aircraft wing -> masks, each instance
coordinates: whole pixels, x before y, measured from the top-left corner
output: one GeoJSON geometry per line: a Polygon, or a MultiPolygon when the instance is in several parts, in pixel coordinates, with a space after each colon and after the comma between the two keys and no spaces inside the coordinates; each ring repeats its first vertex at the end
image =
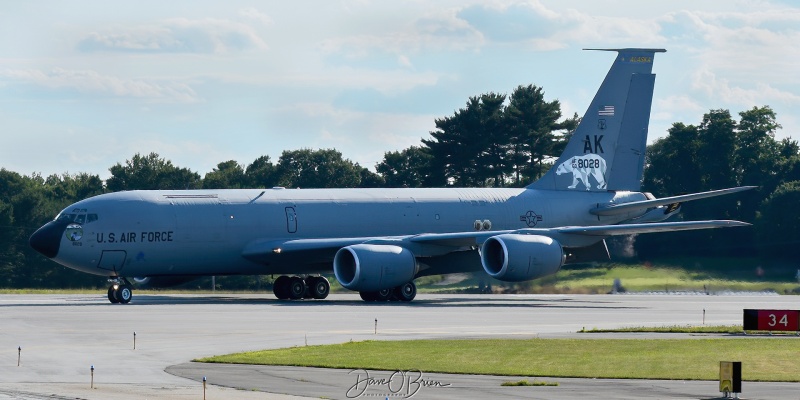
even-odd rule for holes
{"type": "Polygon", "coordinates": [[[321,238],[277,240],[256,240],[248,244],[242,252],[242,256],[252,261],[264,263],[269,263],[280,257],[284,262],[287,258],[298,257],[298,261],[304,264],[312,264],[331,261],[335,254],[340,248],[356,244],[368,243],[378,239],[385,241],[398,240],[387,237],[382,238],[370,237],[355,237],[351,238],[321,238]]]}
{"type": "Polygon", "coordinates": [[[588,211],[592,214],[600,216],[610,216],[623,214],[640,209],[646,209],[660,206],[670,204],[680,203],[695,200],[724,195],[753,189],[757,186],[745,186],[697,193],[675,196],[656,199],[608,205],[601,205],[588,211]]]}
{"type": "Polygon", "coordinates": [[[588,246],[601,239],[611,236],[673,231],[678,231],[746,226],[750,226],[751,224],[733,220],[709,220],[705,221],[670,222],[589,226],[576,226],[549,228],[529,228],[517,230],[500,231],[468,232],[433,234],[423,234],[410,237],[409,241],[418,243],[435,244],[443,246],[473,246],[481,244],[490,237],[502,234],[523,234],[544,236],[554,238],[567,247],[577,247],[588,246]]]}
{"type": "Polygon", "coordinates": [[[446,233],[427,233],[415,235],[387,237],[320,238],[284,240],[257,240],[249,244],[242,252],[242,256],[256,262],[269,263],[279,259],[283,262],[297,258],[297,262],[304,264],[314,264],[330,262],[338,250],[344,247],[357,244],[370,244],[393,245],[407,248],[419,257],[435,256],[461,250],[468,250],[480,245],[490,237],[505,234],[539,235],[557,239],[564,247],[578,247],[589,246],[606,237],[619,235],[718,228],[744,226],[751,225],[744,222],[728,220],[709,220],[705,221],[671,222],[590,226],[576,226],[538,229],[530,228],[514,230],[446,233]]]}
{"type": "Polygon", "coordinates": [[[501,231],[463,232],[435,234],[430,233],[414,235],[381,237],[323,238],[276,240],[256,240],[247,245],[242,252],[242,256],[252,261],[264,263],[269,263],[278,259],[284,262],[297,256],[297,262],[304,264],[313,264],[331,261],[338,250],[347,246],[361,244],[395,245],[409,249],[417,256],[422,257],[445,254],[462,249],[469,249],[482,243],[489,237],[504,233],[514,233],[514,230],[501,231]]]}

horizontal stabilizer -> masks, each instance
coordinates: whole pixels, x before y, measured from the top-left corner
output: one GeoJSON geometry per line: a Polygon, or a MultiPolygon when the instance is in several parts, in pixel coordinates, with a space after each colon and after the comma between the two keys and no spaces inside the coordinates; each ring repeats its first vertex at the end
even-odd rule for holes
{"type": "Polygon", "coordinates": [[[593,51],[599,51],[622,52],[632,52],[630,51],[642,52],[663,53],[667,51],[665,49],[649,48],[622,48],[612,49],[590,48],[585,48],[582,50],[593,51]]]}
{"type": "Polygon", "coordinates": [[[730,194],[753,189],[757,186],[744,186],[742,187],[730,188],[691,194],[668,197],[650,200],[638,201],[626,203],[600,206],[596,208],[589,210],[590,214],[601,216],[611,216],[624,214],[635,210],[651,208],[669,204],[673,204],[730,194]]]}
{"type": "Polygon", "coordinates": [[[739,221],[731,220],[710,220],[706,221],[669,222],[661,223],[631,224],[578,227],[567,227],[553,229],[559,233],[590,236],[599,236],[603,237],[607,236],[626,235],[634,234],[677,231],[734,227],[750,226],[751,224],[739,221]]]}

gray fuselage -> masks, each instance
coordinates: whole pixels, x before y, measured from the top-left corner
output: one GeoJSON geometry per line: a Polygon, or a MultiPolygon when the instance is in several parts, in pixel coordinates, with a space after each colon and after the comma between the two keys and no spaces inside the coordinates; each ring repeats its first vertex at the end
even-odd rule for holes
{"type": "MultiPolygon", "coordinates": [[[[56,261],[71,268],[96,275],[115,276],[221,275],[254,274],[296,274],[331,271],[330,260],[310,260],[306,263],[288,262],[255,262],[242,256],[243,249],[255,241],[330,238],[407,236],[424,233],[464,232],[484,229],[493,231],[564,226],[586,226],[617,223],[639,214],[600,218],[587,211],[599,204],[644,199],[644,194],[628,192],[576,192],[523,189],[263,189],[176,191],[131,191],[106,194],[83,200],[66,208],[59,217],[91,215],[92,222],[81,216],[79,233],[67,229],[61,240],[56,261]]],[[[463,268],[469,270],[480,268],[479,258],[474,254],[475,267],[463,268]]]]}

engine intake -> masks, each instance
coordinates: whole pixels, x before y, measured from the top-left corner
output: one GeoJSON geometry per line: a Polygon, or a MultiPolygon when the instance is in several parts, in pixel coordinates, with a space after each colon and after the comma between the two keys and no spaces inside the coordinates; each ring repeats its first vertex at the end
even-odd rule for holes
{"type": "Polygon", "coordinates": [[[390,245],[381,245],[359,244],[341,248],[334,257],[333,268],[337,281],[345,288],[357,291],[377,291],[392,288],[413,280],[418,270],[417,262],[412,252],[402,247],[390,245]]]}
{"type": "Polygon", "coordinates": [[[530,280],[556,273],[564,263],[565,257],[561,244],[549,237],[534,235],[504,234],[491,237],[485,241],[481,247],[481,260],[484,270],[495,279],[512,282],[530,280]]]}

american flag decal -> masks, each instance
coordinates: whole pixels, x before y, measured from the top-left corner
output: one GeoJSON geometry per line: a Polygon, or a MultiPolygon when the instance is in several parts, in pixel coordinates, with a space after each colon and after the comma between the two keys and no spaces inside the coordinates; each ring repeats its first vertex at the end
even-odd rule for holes
{"type": "Polygon", "coordinates": [[[614,116],[614,107],[612,104],[611,106],[607,105],[608,106],[602,106],[598,111],[598,115],[601,116],[614,116]]]}

